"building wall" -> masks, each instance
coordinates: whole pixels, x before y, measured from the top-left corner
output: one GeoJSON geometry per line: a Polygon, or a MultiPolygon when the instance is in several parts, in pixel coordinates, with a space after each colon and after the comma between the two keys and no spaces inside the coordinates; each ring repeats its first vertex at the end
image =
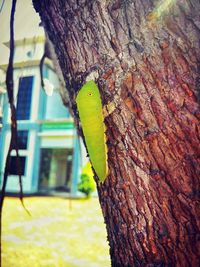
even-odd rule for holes
{"type": "MultiPolygon", "coordinates": [[[[28,120],[18,121],[18,131],[23,130],[28,131],[27,149],[19,150],[20,156],[26,156],[25,172],[23,176],[22,175],[23,181],[24,192],[30,192],[33,190],[32,185],[32,181],[34,170],[34,166],[33,162],[35,151],[35,142],[38,130],[38,124],[36,123],[37,117],[39,97],[39,73],[37,68],[27,68],[25,69],[18,69],[14,71],[14,95],[15,103],[16,105],[19,82],[19,77],[34,76],[33,80],[32,89],[32,98],[30,112],[30,119],[28,120]]],[[[3,123],[1,145],[1,152],[3,156],[1,159],[0,167],[1,177],[1,181],[4,170],[6,157],[8,151],[10,140],[10,111],[7,97],[5,97],[5,102],[3,114],[4,114],[3,119],[3,123]]],[[[19,191],[19,181],[18,176],[14,175],[10,175],[8,180],[7,187],[7,191],[19,191]]],[[[14,150],[11,152],[11,156],[16,156],[16,152],[14,150]]]]}
{"type": "Polygon", "coordinates": [[[46,95],[46,106],[45,119],[57,119],[70,118],[70,114],[68,109],[63,105],[62,100],[59,93],[59,82],[57,76],[53,70],[49,68],[46,67],[45,70],[45,76],[48,77],[49,81],[53,83],[54,87],[53,95],[51,96],[46,95]]]}
{"type": "Polygon", "coordinates": [[[35,37],[31,39],[28,38],[23,40],[17,41],[15,43],[16,48],[15,59],[14,57],[15,62],[24,62],[32,60],[36,60],[41,59],[42,56],[44,52],[44,42],[45,38],[42,36],[35,37]]]}
{"type": "MultiPolygon", "coordinates": [[[[21,157],[26,156],[25,172],[23,176],[23,190],[28,193],[37,192],[40,184],[41,162],[42,149],[48,149],[54,153],[54,158],[52,159],[51,176],[49,186],[60,184],[64,179],[62,173],[65,171],[59,172],[58,166],[57,176],[53,176],[53,168],[58,165],[61,169],[64,168],[65,164],[62,157],[57,152],[61,148],[67,151],[72,151],[71,176],[70,189],[75,196],[77,192],[76,186],[79,178],[80,170],[80,153],[79,146],[77,142],[76,132],[68,110],[62,105],[62,101],[58,91],[59,85],[57,77],[51,68],[45,65],[43,69],[44,77],[49,79],[54,85],[55,89],[52,96],[47,96],[41,87],[40,82],[40,75],[38,66],[23,67],[15,69],[14,74],[14,94],[15,102],[17,105],[19,81],[20,77],[33,76],[32,99],[30,113],[30,120],[18,120],[18,130],[28,130],[28,139],[27,148],[19,151],[21,157]]],[[[3,121],[3,126],[0,137],[0,178],[2,183],[5,162],[10,140],[10,113],[7,96],[4,100],[3,121]]],[[[19,179],[17,175],[9,175],[6,191],[11,192],[15,192],[19,191],[19,179]]],[[[15,156],[16,152],[12,151],[11,155],[15,156]]],[[[24,51],[29,51],[29,47],[24,51]]]]}

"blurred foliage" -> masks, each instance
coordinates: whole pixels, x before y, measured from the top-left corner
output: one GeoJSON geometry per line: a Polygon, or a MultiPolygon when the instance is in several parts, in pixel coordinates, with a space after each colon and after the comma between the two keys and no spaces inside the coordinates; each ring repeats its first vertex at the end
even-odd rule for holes
{"type": "Polygon", "coordinates": [[[90,197],[92,193],[96,190],[96,186],[95,182],[93,178],[93,174],[94,176],[91,166],[91,164],[88,160],[88,163],[83,167],[81,176],[81,180],[79,184],[78,185],[78,190],[86,195],[86,197],[90,197]]]}

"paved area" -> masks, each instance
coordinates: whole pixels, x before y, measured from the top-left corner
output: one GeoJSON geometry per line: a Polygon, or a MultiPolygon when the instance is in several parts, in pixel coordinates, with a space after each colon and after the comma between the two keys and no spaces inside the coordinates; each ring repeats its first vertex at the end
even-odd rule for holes
{"type": "Polygon", "coordinates": [[[80,200],[71,200],[62,198],[50,197],[32,197],[24,199],[26,206],[32,215],[30,216],[26,213],[17,198],[6,198],[3,211],[3,267],[37,267],[41,266],[52,267],[110,267],[109,248],[106,239],[106,233],[105,226],[99,205],[98,199],[80,200]]]}

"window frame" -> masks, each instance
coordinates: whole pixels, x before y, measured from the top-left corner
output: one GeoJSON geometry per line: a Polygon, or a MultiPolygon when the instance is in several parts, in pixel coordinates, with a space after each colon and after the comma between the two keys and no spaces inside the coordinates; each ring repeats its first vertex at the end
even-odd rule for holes
{"type": "Polygon", "coordinates": [[[34,85],[34,79],[35,79],[34,75],[30,74],[31,75],[25,75],[18,78],[18,82],[16,95],[16,113],[17,121],[28,121],[32,119],[32,110],[34,95],[34,89],[33,91],[34,85]],[[28,118],[22,118],[24,117],[18,118],[18,103],[21,103],[17,101],[19,101],[20,84],[20,80],[24,79],[28,79],[26,78],[32,78],[31,81],[32,81],[30,91],[30,99],[29,110],[29,114],[28,118]]]}

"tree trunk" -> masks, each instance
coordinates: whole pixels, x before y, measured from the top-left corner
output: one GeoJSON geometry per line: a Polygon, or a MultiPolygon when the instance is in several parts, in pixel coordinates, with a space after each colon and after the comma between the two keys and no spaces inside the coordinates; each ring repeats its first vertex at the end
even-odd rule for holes
{"type": "Polygon", "coordinates": [[[40,15],[46,31],[55,48],[70,97],[70,105],[73,110],[76,121],[78,121],[75,99],[76,94],[84,83],[87,76],[92,73],[98,76],[97,81],[104,105],[108,107],[110,114],[105,118],[108,150],[109,175],[103,185],[97,182],[100,201],[107,229],[112,266],[118,267],[149,266],[199,266],[199,201],[200,192],[199,187],[200,166],[199,161],[199,146],[200,132],[199,125],[200,111],[199,107],[200,67],[200,0],[168,0],[163,1],[143,0],[68,0],[51,0],[41,1],[33,0],[35,8],[40,15]]]}

